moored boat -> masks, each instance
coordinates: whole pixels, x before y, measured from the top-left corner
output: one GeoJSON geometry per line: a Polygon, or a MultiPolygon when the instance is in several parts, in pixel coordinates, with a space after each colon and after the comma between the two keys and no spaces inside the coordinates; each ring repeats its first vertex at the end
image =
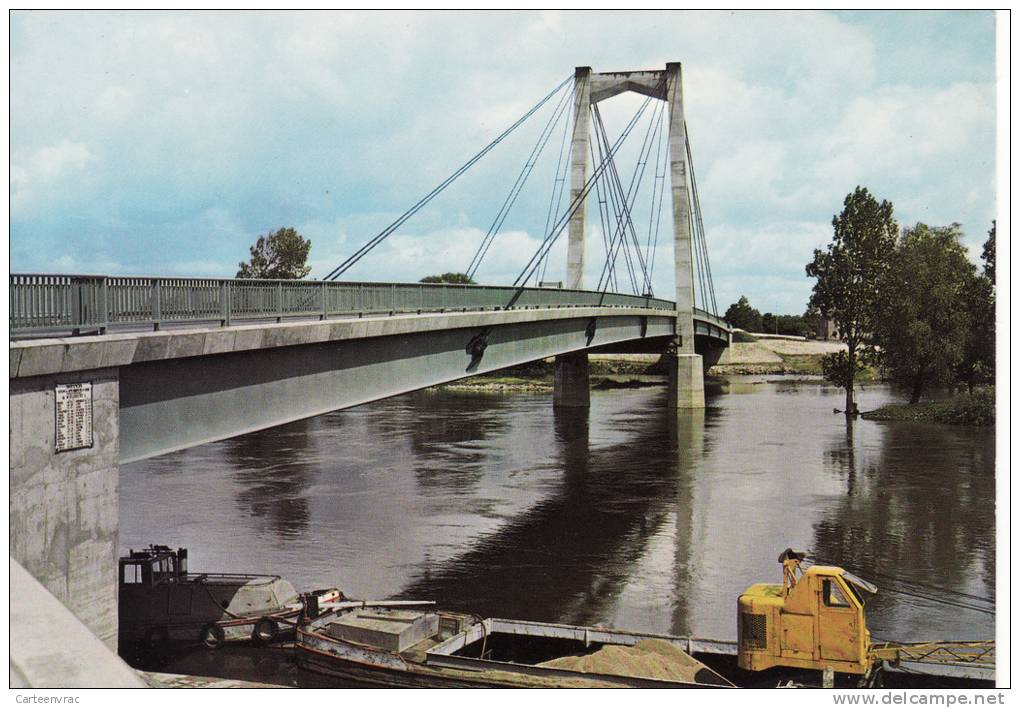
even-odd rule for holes
{"type": "Polygon", "coordinates": [[[755,583],[738,600],[737,642],[648,634],[611,629],[482,617],[436,609],[434,603],[410,601],[354,601],[310,603],[296,630],[295,647],[299,667],[348,681],[387,686],[442,687],[607,687],[616,686],[709,687],[732,686],[763,687],[787,686],[872,687],[882,685],[920,687],[987,687],[995,681],[994,641],[874,642],[864,615],[865,597],[878,592],[876,587],[839,567],[813,564],[803,554],[787,549],[778,559],[783,568],[783,584],[755,583]]]}
{"type": "Polygon", "coordinates": [[[299,667],[353,682],[386,686],[421,687],[729,687],[733,684],[683,650],[677,638],[608,629],[480,617],[435,609],[433,603],[409,601],[346,602],[322,604],[323,613],[297,628],[295,646],[299,667]]]}
{"type": "MultiPolygon", "coordinates": [[[[128,654],[133,650],[152,651],[173,643],[201,643],[210,648],[216,648],[228,641],[252,640],[258,643],[270,643],[292,628],[303,610],[306,599],[299,595],[291,583],[279,576],[265,575],[188,572],[188,549],[153,545],[138,551],[131,550],[119,562],[119,642],[121,653],[128,654]]],[[[310,596],[325,601],[341,600],[343,596],[338,589],[316,590],[310,596]]]]}

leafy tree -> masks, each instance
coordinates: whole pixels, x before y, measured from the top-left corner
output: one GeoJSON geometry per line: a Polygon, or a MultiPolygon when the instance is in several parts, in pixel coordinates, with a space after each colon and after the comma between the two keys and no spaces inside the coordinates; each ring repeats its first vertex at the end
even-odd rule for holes
{"type": "Polygon", "coordinates": [[[294,228],[286,227],[258,238],[257,242],[250,248],[251,259],[248,263],[241,262],[236,277],[248,279],[299,279],[307,276],[311,269],[306,263],[312,241],[304,239],[294,228]]]}
{"type": "Polygon", "coordinates": [[[762,314],[757,310],[752,308],[746,296],[741,295],[737,303],[731,304],[723,317],[734,327],[750,332],[757,332],[761,331],[762,323],[762,314]]]}
{"type": "Polygon", "coordinates": [[[993,219],[993,226],[988,232],[988,238],[983,247],[982,258],[984,261],[984,274],[994,286],[995,280],[995,249],[996,227],[996,223],[993,219]]]}
{"type": "Polygon", "coordinates": [[[829,369],[826,377],[830,382],[843,388],[846,393],[845,413],[854,416],[857,412],[854,394],[854,382],[864,362],[873,351],[870,340],[874,315],[881,295],[880,285],[889,267],[890,258],[896,244],[897,230],[892,204],[884,200],[880,203],[864,188],[859,186],[845,198],[843,212],[833,217],[833,238],[825,251],[815,250],[813,260],[806,267],[807,276],[816,278],[809,306],[834,321],[840,338],[848,347],[845,357],[827,356],[829,369]]]}
{"type": "Polygon", "coordinates": [[[905,229],[896,246],[891,268],[887,271],[880,285],[881,298],[873,324],[874,340],[879,349],[879,360],[884,370],[896,384],[910,388],[910,403],[917,403],[929,385],[951,382],[965,358],[970,326],[968,302],[977,278],[976,271],[960,241],[960,224],[933,228],[919,222],[914,228],[905,229]]]}
{"type": "Polygon", "coordinates": [[[996,228],[994,220],[993,225],[983,249],[982,258],[984,262],[983,273],[975,275],[971,280],[962,298],[968,319],[968,329],[963,359],[958,369],[959,379],[968,385],[968,389],[972,394],[975,384],[993,381],[995,373],[995,350],[996,332],[995,309],[995,236],[996,228]]]}
{"type": "Polygon", "coordinates": [[[454,272],[448,272],[441,275],[433,275],[422,278],[419,282],[424,283],[438,283],[461,284],[475,284],[475,282],[471,277],[464,273],[454,272]]]}

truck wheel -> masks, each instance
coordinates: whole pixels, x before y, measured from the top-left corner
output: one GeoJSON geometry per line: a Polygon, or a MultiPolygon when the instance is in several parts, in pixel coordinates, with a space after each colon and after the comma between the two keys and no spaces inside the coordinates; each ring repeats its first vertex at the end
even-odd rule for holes
{"type": "Polygon", "coordinates": [[[257,644],[266,644],[271,642],[275,639],[278,632],[278,626],[276,622],[268,618],[263,618],[255,624],[252,635],[252,640],[257,644]]]}
{"type": "Polygon", "coordinates": [[[202,632],[201,639],[202,643],[207,647],[211,649],[217,649],[224,643],[225,637],[223,629],[212,622],[204,628],[202,632]]]}

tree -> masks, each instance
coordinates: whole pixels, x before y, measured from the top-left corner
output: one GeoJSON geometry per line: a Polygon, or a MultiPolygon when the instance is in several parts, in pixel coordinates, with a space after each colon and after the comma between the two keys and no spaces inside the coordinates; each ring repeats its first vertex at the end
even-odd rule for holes
{"type": "Polygon", "coordinates": [[[896,384],[910,389],[910,403],[917,403],[929,385],[951,382],[957,374],[966,354],[971,315],[968,301],[973,297],[977,279],[976,271],[959,239],[961,234],[959,224],[933,228],[919,222],[914,228],[905,229],[896,246],[892,262],[881,283],[881,298],[873,324],[873,335],[883,370],[896,384]]]}
{"type": "Polygon", "coordinates": [[[995,282],[995,251],[996,223],[993,219],[993,226],[988,232],[988,238],[983,246],[982,258],[984,261],[984,274],[990,281],[993,286],[995,282]]]}
{"type": "Polygon", "coordinates": [[[438,283],[461,284],[475,284],[475,282],[471,277],[464,273],[454,272],[448,272],[441,275],[433,275],[422,278],[419,282],[424,283],[438,283]]]}
{"type": "Polygon", "coordinates": [[[832,240],[825,251],[815,249],[813,260],[806,267],[807,276],[816,278],[809,306],[835,322],[840,338],[847,346],[846,356],[828,355],[822,365],[828,381],[843,388],[846,393],[845,414],[854,416],[857,412],[854,394],[854,382],[864,363],[873,351],[870,341],[874,315],[880,295],[880,283],[884,278],[896,243],[897,231],[892,204],[884,200],[880,203],[864,188],[859,186],[845,198],[843,211],[832,219],[834,232],[832,240]]]}
{"type": "Polygon", "coordinates": [[[737,303],[731,304],[723,317],[734,327],[750,332],[761,332],[762,316],[758,310],[752,308],[746,296],[741,295],[737,303]]]}
{"type": "Polygon", "coordinates": [[[248,279],[299,279],[307,276],[311,269],[306,263],[312,241],[304,239],[294,228],[286,227],[258,238],[257,242],[250,248],[251,259],[248,263],[241,262],[236,277],[248,279]]]}
{"type": "Polygon", "coordinates": [[[983,273],[974,275],[970,280],[962,299],[968,318],[968,328],[963,358],[958,368],[958,378],[968,386],[968,390],[972,392],[976,384],[993,381],[995,374],[995,352],[996,332],[995,309],[995,236],[996,228],[994,220],[993,225],[983,249],[982,258],[984,262],[983,273]]]}

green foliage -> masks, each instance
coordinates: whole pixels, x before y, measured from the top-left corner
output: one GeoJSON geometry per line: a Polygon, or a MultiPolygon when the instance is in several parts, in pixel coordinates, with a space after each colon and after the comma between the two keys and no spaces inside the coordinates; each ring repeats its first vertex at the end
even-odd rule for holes
{"type": "Polygon", "coordinates": [[[965,292],[962,297],[962,306],[967,316],[967,330],[962,361],[958,369],[959,379],[972,388],[975,384],[993,382],[995,374],[995,345],[996,341],[995,296],[994,284],[986,277],[982,274],[971,279],[965,292]]]}
{"type": "Polygon", "coordinates": [[[806,267],[807,275],[816,279],[808,307],[834,321],[841,340],[847,344],[848,351],[841,356],[828,358],[827,380],[846,389],[848,413],[854,412],[853,383],[862,366],[861,360],[871,353],[870,333],[873,328],[873,319],[881,295],[880,284],[887,272],[896,242],[897,230],[892,204],[884,200],[880,203],[864,188],[859,186],[845,198],[843,211],[833,218],[834,237],[825,251],[815,250],[813,260],[806,267]]]}
{"type": "Polygon", "coordinates": [[[892,404],[863,414],[862,417],[871,420],[912,421],[929,422],[960,425],[995,426],[995,394],[992,388],[978,390],[971,394],[958,395],[946,400],[919,404],[892,404]]]}
{"type": "Polygon", "coordinates": [[[745,331],[734,331],[732,337],[733,343],[750,343],[757,342],[758,339],[745,331]]]}
{"type": "Polygon", "coordinates": [[[260,237],[255,244],[250,247],[251,260],[247,263],[241,262],[236,277],[248,279],[299,279],[307,276],[311,269],[306,263],[312,241],[302,238],[294,228],[286,227],[260,237]]]}
{"type": "Polygon", "coordinates": [[[460,284],[475,284],[475,282],[471,277],[464,273],[454,272],[448,272],[441,275],[433,275],[422,278],[419,282],[424,283],[437,283],[460,284]]]}
{"type": "Polygon", "coordinates": [[[896,246],[891,266],[880,283],[880,298],[873,321],[873,337],[879,349],[879,361],[886,374],[897,384],[911,389],[911,403],[916,403],[928,386],[952,382],[966,356],[971,319],[967,304],[978,286],[978,277],[960,241],[960,224],[933,228],[919,222],[915,227],[904,231],[896,246]]]}
{"type": "MultiPolygon", "coordinates": [[[[756,309],[751,306],[747,297],[742,295],[737,302],[730,305],[723,317],[733,326],[746,331],[770,334],[781,334],[799,336],[813,336],[817,329],[817,321],[808,320],[807,316],[791,315],[775,315],[771,313],[762,314],[756,309]]],[[[756,341],[753,339],[745,341],[756,341]]]]}
{"type": "Polygon", "coordinates": [[[751,306],[746,296],[741,295],[737,303],[732,304],[727,310],[724,317],[732,326],[746,331],[755,332],[760,332],[762,328],[762,314],[751,306]]]}
{"type": "Polygon", "coordinates": [[[857,357],[851,362],[847,351],[843,350],[821,356],[820,364],[823,377],[832,384],[846,390],[851,389],[859,376],[867,367],[861,357],[857,357]]]}
{"type": "Polygon", "coordinates": [[[984,274],[991,282],[994,286],[995,280],[995,249],[996,223],[993,219],[993,226],[988,232],[988,238],[983,246],[982,258],[984,261],[984,274]]]}

